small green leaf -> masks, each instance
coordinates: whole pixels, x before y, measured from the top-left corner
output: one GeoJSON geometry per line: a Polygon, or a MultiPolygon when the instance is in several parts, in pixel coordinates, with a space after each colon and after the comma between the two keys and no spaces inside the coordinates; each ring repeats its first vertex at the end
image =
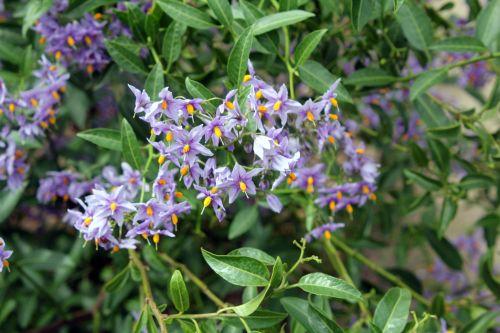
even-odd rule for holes
{"type": "Polygon", "coordinates": [[[491,291],[495,296],[498,300],[500,297],[500,282],[495,275],[493,267],[493,253],[491,248],[481,259],[480,266],[480,275],[482,279],[486,285],[491,291]]]}
{"type": "Polygon", "coordinates": [[[374,324],[380,329],[382,333],[398,333],[402,332],[406,324],[408,318],[410,305],[411,305],[411,294],[408,290],[400,288],[391,288],[384,296],[377,306],[374,315],[374,324]]]}
{"type": "Polygon", "coordinates": [[[465,53],[466,52],[483,52],[488,50],[483,43],[479,40],[473,37],[467,36],[456,36],[441,40],[429,46],[429,49],[436,51],[465,53]]]}
{"type": "Polygon", "coordinates": [[[215,25],[210,16],[203,11],[194,7],[185,4],[175,0],[157,0],[156,4],[157,3],[164,12],[174,20],[196,29],[208,29],[214,27],[215,25]]]}
{"type": "Polygon", "coordinates": [[[364,26],[372,19],[378,16],[380,11],[378,3],[374,0],[351,0],[351,17],[352,23],[354,27],[358,32],[361,31],[364,26]]]}
{"type": "Polygon", "coordinates": [[[448,147],[444,145],[441,141],[437,140],[431,140],[430,138],[427,142],[430,148],[431,152],[432,158],[438,168],[439,168],[441,172],[445,177],[449,173],[450,165],[450,161],[451,155],[448,147]]]}
{"type": "Polygon", "coordinates": [[[245,74],[247,70],[247,65],[253,40],[252,25],[242,32],[236,41],[229,55],[227,67],[228,75],[231,82],[235,87],[239,86],[242,81],[245,74]]]}
{"type": "Polygon", "coordinates": [[[500,317],[500,311],[486,311],[485,313],[467,323],[459,333],[483,333],[488,331],[488,328],[494,326],[494,321],[500,317]]]}
{"type": "Polygon", "coordinates": [[[157,97],[158,95],[165,85],[164,83],[163,68],[161,63],[157,63],[153,68],[146,78],[145,87],[144,87],[149,96],[153,98],[157,97]]]}
{"type": "MultiPolygon", "coordinates": [[[[248,325],[253,329],[260,329],[272,327],[278,324],[284,320],[288,316],[284,313],[276,312],[265,310],[257,310],[249,316],[244,318],[248,325]]],[[[236,318],[228,318],[224,319],[224,323],[227,323],[229,325],[240,328],[244,328],[240,320],[236,318]]]]}
{"type": "Polygon", "coordinates": [[[258,260],[266,265],[274,265],[276,259],[271,256],[265,252],[261,250],[256,248],[246,247],[241,247],[243,248],[235,249],[228,254],[232,255],[245,256],[253,258],[258,260]]]}
{"type": "Polygon", "coordinates": [[[121,133],[122,151],[123,157],[127,163],[129,163],[131,167],[137,170],[141,170],[141,166],[143,163],[139,144],[135,134],[132,128],[126,119],[122,119],[121,133]]]}
{"type": "Polygon", "coordinates": [[[233,20],[232,10],[230,4],[227,0],[208,0],[208,5],[212,10],[219,21],[221,23],[227,28],[230,29],[232,28],[233,20]]]}
{"type": "Polygon", "coordinates": [[[53,0],[30,0],[26,6],[26,11],[23,17],[22,33],[24,37],[31,26],[44,14],[52,7],[53,0]]]}
{"type": "Polygon", "coordinates": [[[17,205],[17,204],[22,196],[27,185],[27,183],[23,183],[20,187],[14,190],[9,190],[8,188],[4,188],[0,193],[0,223],[6,220],[10,215],[17,205]]]}
{"type": "Polygon", "coordinates": [[[107,50],[113,59],[123,70],[128,71],[133,73],[148,74],[142,61],[138,55],[131,51],[129,44],[125,44],[120,40],[117,39],[113,40],[105,40],[105,45],[107,50]]]}
{"type": "Polygon", "coordinates": [[[66,13],[65,11],[65,16],[67,15],[68,17],[72,19],[76,19],[83,16],[84,14],[92,11],[102,6],[106,5],[110,5],[119,2],[119,0],[90,0],[86,1],[80,2],[76,2],[81,4],[73,8],[68,12],[66,13]]]}
{"type": "Polygon", "coordinates": [[[260,35],[273,30],[300,22],[316,15],[307,11],[299,10],[290,10],[290,11],[275,13],[258,19],[254,24],[254,35],[260,35]]]}
{"type": "Polygon", "coordinates": [[[438,237],[441,238],[444,234],[448,226],[455,216],[457,211],[457,203],[452,198],[448,197],[446,197],[443,202],[440,217],[438,231],[438,237]]]}
{"type": "Polygon", "coordinates": [[[305,300],[294,297],[285,297],[280,299],[280,302],[290,316],[292,318],[298,322],[305,328],[307,332],[320,333],[333,333],[344,332],[340,329],[334,328],[329,319],[321,315],[319,311],[317,311],[305,300]]]}
{"type": "Polygon", "coordinates": [[[111,293],[117,291],[125,286],[130,277],[130,267],[128,264],[124,269],[117,274],[103,286],[106,291],[111,293]]]}
{"type": "Polygon", "coordinates": [[[186,30],[186,25],[180,22],[174,21],[170,23],[165,32],[162,45],[162,56],[166,59],[167,63],[167,69],[168,71],[171,67],[179,57],[181,53],[182,41],[182,37],[186,30]]]}
{"type": "Polygon", "coordinates": [[[202,255],[207,263],[217,274],[230,283],[241,286],[267,286],[269,282],[267,279],[269,276],[269,272],[264,264],[253,258],[243,256],[225,255],[217,255],[202,249],[202,255]]]}
{"type": "Polygon", "coordinates": [[[438,180],[428,177],[420,173],[406,169],[404,171],[404,175],[410,180],[421,186],[423,188],[429,191],[436,191],[440,189],[442,185],[438,180]]]}
{"type": "Polygon", "coordinates": [[[77,133],[77,137],[81,138],[94,144],[101,147],[112,150],[118,151],[122,151],[121,136],[120,131],[114,129],[104,128],[94,128],[81,132],[77,133]]]}
{"type": "Polygon", "coordinates": [[[432,21],[431,21],[423,9],[412,0],[407,0],[400,7],[396,15],[396,19],[401,26],[405,36],[412,46],[419,50],[425,50],[431,44],[433,37],[432,21]]]}
{"type": "Polygon", "coordinates": [[[322,30],[317,30],[310,33],[304,37],[300,43],[296,47],[294,56],[295,62],[295,66],[299,66],[305,63],[305,62],[310,56],[316,48],[321,40],[324,34],[326,33],[327,29],[320,29],[322,30]]]}
{"type": "Polygon", "coordinates": [[[229,228],[228,237],[231,240],[236,238],[242,235],[252,228],[257,222],[259,217],[258,211],[258,207],[256,206],[250,206],[243,209],[238,212],[232,222],[229,228]]]}
{"type": "Polygon", "coordinates": [[[477,18],[476,29],[476,37],[484,43],[490,50],[495,51],[500,47],[498,40],[500,36],[500,20],[498,19],[500,16],[500,0],[492,0],[482,9],[477,18]]]}
{"type": "Polygon", "coordinates": [[[446,116],[444,112],[440,106],[439,106],[426,95],[422,95],[418,97],[412,102],[415,104],[417,112],[425,124],[430,129],[444,127],[451,125],[452,123],[446,116]]]}
{"type": "MultiPolygon", "coordinates": [[[[336,80],[337,78],[330,73],[324,66],[317,62],[311,60],[307,60],[304,64],[299,66],[299,75],[303,82],[319,93],[325,93],[336,80]]],[[[339,84],[336,91],[338,95],[338,99],[343,102],[349,103],[353,103],[352,98],[344,87],[344,86],[339,84]]]]}
{"type": "Polygon", "coordinates": [[[488,176],[481,174],[468,174],[460,180],[459,186],[464,189],[467,190],[481,188],[488,188],[495,185],[495,180],[492,178],[488,176]]]}
{"type": "Polygon", "coordinates": [[[447,266],[455,270],[461,270],[463,265],[463,261],[460,254],[453,244],[448,241],[445,237],[438,238],[438,237],[434,231],[428,228],[423,228],[422,231],[431,246],[447,266]]]}
{"type": "Polygon", "coordinates": [[[363,87],[373,87],[384,86],[389,84],[395,82],[397,78],[389,74],[383,70],[379,68],[363,68],[352,73],[344,82],[345,84],[358,86],[363,87]]]}
{"type": "Polygon", "coordinates": [[[323,273],[311,273],[302,277],[297,284],[298,287],[305,291],[313,294],[347,300],[350,302],[356,302],[362,300],[362,294],[354,287],[345,281],[323,273]]]}
{"type": "Polygon", "coordinates": [[[459,122],[454,122],[456,123],[452,123],[449,125],[436,127],[427,129],[427,132],[433,136],[433,137],[442,138],[453,138],[457,137],[460,132],[461,126],[459,122]]]}
{"type": "Polygon", "coordinates": [[[176,309],[180,312],[184,312],[189,309],[189,305],[190,303],[189,299],[189,295],[184,281],[181,272],[177,269],[172,275],[169,286],[170,294],[173,303],[176,309]]]}
{"type": "Polygon", "coordinates": [[[410,89],[410,99],[415,100],[419,96],[427,91],[431,87],[441,82],[446,78],[447,71],[445,68],[440,70],[435,70],[423,73],[424,74],[419,75],[413,84],[410,89]]]}

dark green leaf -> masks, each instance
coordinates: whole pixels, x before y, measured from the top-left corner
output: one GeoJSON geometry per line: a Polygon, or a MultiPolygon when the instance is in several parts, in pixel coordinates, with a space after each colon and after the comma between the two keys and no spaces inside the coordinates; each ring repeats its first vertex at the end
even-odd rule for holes
{"type": "Polygon", "coordinates": [[[231,51],[229,56],[228,61],[227,69],[229,78],[232,84],[236,87],[240,85],[247,70],[247,65],[251,48],[252,46],[253,38],[252,25],[242,32],[231,51]]]}
{"type": "Polygon", "coordinates": [[[120,131],[112,129],[106,128],[94,128],[78,133],[77,136],[98,146],[111,150],[122,151],[121,135],[120,131]]]}
{"type": "Polygon", "coordinates": [[[258,19],[254,24],[254,35],[260,35],[273,30],[300,22],[316,15],[307,11],[299,10],[290,10],[290,11],[275,13],[258,19]]]}
{"type": "MultiPolygon", "coordinates": [[[[282,313],[265,310],[256,310],[252,315],[245,317],[245,320],[249,326],[253,329],[261,329],[271,327],[276,325],[285,319],[288,316],[284,313],[282,313]]],[[[240,328],[244,328],[239,319],[235,318],[228,318],[223,321],[227,324],[233,326],[240,328]]]]}
{"type": "Polygon", "coordinates": [[[305,300],[299,298],[293,297],[285,297],[281,299],[280,298],[280,302],[290,316],[302,325],[308,332],[313,333],[337,333],[330,326],[328,321],[325,321],[325,317],[320,315],[317,310],[316,312],[309,303],[305,300]]]}
{"type": "Polygon", "coordinates": [[[302,277],[297,284],[298,287],[305,291],[313,294],[342,299],[352,302],[356,302],[362,300],[362,294],[358,290],[348,283],[342,280],[323,273],[311,273],[302,277]]]}
{"type": "Polygon", "coordinates": [[[184,281],[181,272],[177,269],[172,275],[170,282],[169,289],[171,298],[174,305],[176,309],[180,312],[184,312],[189,309],[189,305],[190,303],[189,299],[189,295],[184,281]]]}
{"type": "Polygon", "coordinates": [[[211,8],[219,22],[223,24],[226,28],[231,29],[232,29],[233,18],[232,11],[230,4],[227,0],[208,0],[208,6],[211,8]]]}
{"type": "Polygon", "coordinates": [[[436,42],[429,47],[429,49],[436,51],[465,53],[466,52],[483,52],[488,50],[483,43],[479,40],[473,37],[467,36],[455,36],[457,37],[452,37],[436,42]]]}
{"type": "Polygon", "coordinates": [[[457,204],[453,198],[447,197],[446,197],[443,202],[442,208],[440,216],[438,231],[438,237],[442,237],[447,229],[448,226],[455,216],[457,211],[457,204]]]}
{"type": "Polygon", "coordinates": [[[384,86],[389,84],[395,82],[397,78],[389,74],[383,70],[378,68],[364,68],[354,72],[345,80],[345,84],[358,86],[365,87],[373,87],[384,86]]]}
{"type": "MultiPolygon", "coordinates": [[[[192,97],[197,98],[201,98],[205,100],[212,99],[216,97],[211,91],[198,81],[193,80],[188,77],[186,77],[185,83],[187,91],[189,92],[192,97]]],[[[218,100],[211,100],[203,105],[207,110],[211,111],[215,111],[218,104],[218,100]]]]}
{"type": "Polygon", "coordinates": [[[232,255],[245,256],[253,258],[258,260],[266,265],[274,265],[276,260],[276,259],[271,256],[265,252],[261,250],[256,248],[246,247],[241,247],[243,248],[235,249],[228,254],[232,255]]]}
{"type": "Polygon", "coordinates": [[[253,258],[243,256],[225,255],[217,255],[202,249],[202,255],[208,264],[217,274],[230,283],[241,286],[267,286],[269,282],[267,279],[269,276],[269,272],[264,264],[253,258]]]}
{"type": "Polygon", "coordinates": [[[442,185],[438,180],[428,177],[420,173],[406,169],[404,171],[404,175],[410,180],[421,186],[423,188],[430,191],[436,191],[440,189],[442,185]]]}
{"type": "Polygon", "coordinates": [[[165,86],[164,82],[163,69],[161,63],[157,63],[153,68],[146,78],[145,87],[144,87],[146,91],[151,98],[156,98],[164,87],[165,86]]]}
{"type": "Polygon", "coordinates": [[[443,261],[447,266],[455,270],[461,270],[463,265],[463,261],[460,254],[453,244],[450,243],[445,237],[439,238],[438,237],[433,230],[427,228],[423,228],[423,232],[430,245],[443,261]]]}
{"type": "Polygon", "coordinates": [[[361,31],[364,26],[373,18],[378,16],[379,12],[379,7],[378,3],[374,0],[351,0],[351,20],[354,27],[358,32],[361,31]]]}
{"type": "Polygon", "coordinates": [[[317,30],[312,32],[305,36],[301,42],[296,47],[294,56],[295,62],[295,66],[299,66],[305,63],[305,62],[310,56],[316,48],[321,40],[324,34],[326,33],[327,29],[317,30]]]}
{"type": "Polygon", "coordinates": [[[186,25],[180,22],[174,21],[170,23],[165,32],[162,45],[162,56],[166,59],[167,63],[167,69],[170,69],[173,64],[179,57],[181,53],[182,37],[186,30],[186,25]]]}
{"type": "Polygon", "coordinates": [[[500,311],[487,311],[476,318],[472,320],[466,325],[463,328],[459,333],[483,333],[487,332],[488,328],[494,326],[494,321],[500,317],[500,311]]]}
{"type": "Polygon", "coordinates": [[[0,193],[0,223],[6,220],[10,215],[16,206],[20,199],[23,194],[26,187],[27,183],[23,183],[20,187],[14,190],[9,190],[8,188],[4,188],[0,193]]]}
{"type": "Polygon", "coordinates": [[[384,296],[377,306],[374,314],[373,323],[380,329],[382,333],[398,333],[402,332],[406,324],[408,318],[410,305],[411,305],[411,294],[407,289],[397,288],[391,288],[384,296]]]}
{"type": "Polygon", "coordinates": [[[175,0],[157,0],[156,4],[157,3],[164,12],[168,15],[174,20],[196,29],[208,29],[214,27],[214,23],[208,14],[201,10],[185,4],[175,0]]]}
{"type": "Polygon", "coordinates": [[[26,6],[26,12],[23,17],[22,34],[25,36],[29,28],[44,14],[52,7],[53,0],[30,0],[26,6]]]}
{"type": "Polygon", "coordinates": [[[228,237],[230,239],[234,239],[242,235],[252,228],[257,222],[259,217],[258,208],[255,204],[254,206],[249,206],[239,211],[236,215],[231,224],[229,228],[228,237]]]}
{"type": "Polygon", "coordinates": [[[441,141],[437,140],[427,140],[429,146],[431,151],[432,158],[436,165],[440,170],[442,174],[446,176],[449,171],[450,167],[450,155],[449,148],[442,143],[441,141]]]}
{"type": "Polygon", "coordinates": [[[422,120],[429,129],[438,128],[449,126],[451,122],[446,116],[441,108],[426,95],[421,95],[415,99],[414,103],[417,111],[422,120]]]}
{"type": "Polygon", "coordinates": [[[410,99],[415,100],[419,96],[427,91],[432,86],[441,82],[446,78],[447,71],[445,68],[440,70],[435,70],[423,73],[424,74],[419,75],[413,84],[410,89],[410,99]]]}
{"type": "Polygon", "coordinates": [[[427,129],[427,132],[433,136],[433,137],[442,138],[453,138],[457,137],[460,132],[461,127],[460,123],[456,122],[449,125],[445,126],[436,127],[427,129]]]}
{"type": "Polygon", "coordinates": [[[476,30],[476,37],[484,43],[491,50],[498,50],[499,44],[498,40],[500,36],[500,20],[498,19],[500,16],[500,0],[491,0],[481,11],[477,19],[476,30]]]}
{"type": "Polygon", "coordinates": [[[106,291],[111,293],[117,291],[125,286],[130,277],[130,267],[128,264],[124,269],[117,274],[103,286],[106,291]]]}
{"type": "Polygon", "coordinates": [[[126,119],[123,119],[121,129],[122,154],[125,161],[130,164],[130,166],[136,170],[141,170],[141,167],[143,164],[140,147],[133,129],[127,121],[126,119]]]}
{"type": "MultiPolygon", "coordinates": [[[[497,299],[500,299],[500,282],[495,275],[493,267],[493,249],[491,249],[481,258],[480,267],[480,275],[482,279],[497,299]]],[[[498,224],[498,219],[497,222],[498,224]]]]}
{"type": "Polygon", "coordinates": [[[113,40],[106,40],[105,45],[107,50],[113,59],[123,70],[135,73],[148,74],[143,63],[139,56],[130,50],[130,46],[117,39],[113,40]]]}
{"type": "Polygon", "coordinates": [[[406,0],[403,5],[401,5],[396,15],[397,20],[403,30],[405,36],[412,46],[419,50],[425,50],[431,44],[433,37],[433,33],[432,24],[429,18],[423,9],[412,0],[406,0]]]}

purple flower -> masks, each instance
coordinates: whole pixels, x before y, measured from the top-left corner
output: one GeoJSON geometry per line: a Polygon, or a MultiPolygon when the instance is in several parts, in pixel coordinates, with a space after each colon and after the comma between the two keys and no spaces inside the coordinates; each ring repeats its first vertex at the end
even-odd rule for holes
{"type": "Polygon", "coordinates": [[[283,205],[277,196],[272,194],[267,194],[266,196],[266,200],[271,210],[277,213],[280,213],[283,208],[283,205]]]}
{"type": "Polygon", "coordinates": [[[265,105],[267,109],[274,114],[276,114],[280,116],[282,126],[285,126],[288,116],[289,112],[294,112],[302,105],[298,102],[293,100],[288,99],[288,91],[285,85],[282,85],[277,93],[272,87],[262,91],[264,96],[268,100],[265,105]]]}
{"type": "Polygon", "coordinates": [[[149,97],[145,90],[140,91],[140,90],[130,85],[128,85],[129,89],[131,90],[135,97],[135,104],[134,111],[136,114],[139,113],[146,112],[146,110],[150,108],[151,104],[150,98],[149,97]]]}
{"type": "Polygon", "coordinates": [[[3,238],[0,237],[0,271],[1,273],[4,267],[8,269],[10,264],[8,264],[10,263],[6,260],[10,258],[13,252],[14,251],[5,250],[5,243],[3,239],[3,238]]]}
{"type": "Polygon", "coordinates": [[[248,172],[246,172],[242,166],[238,164],[235,164],[228,181],[221,185],[222,188],[227,188],[229,196],[229,203],[233,203],[236,199],[239,193],[242,192],[247,196],[256,194],[256,188],[253,182],[252,178],[261,172],[263,170],[260,168],[255,168],[248,172]]]}
{"type": "Polygon", "coordinates": [[[131,202],[126,199],[127,194],[124,186],[120,186],[108,192],[99,186],[92,191],[92,195],[87,196],[86,200],[89,205],[95,208],[97,213],[106,217],[109,217],[115,220],[119,226],[123,226],[124,216],[127,213],[136,211],[136,207],[131,202]]]}
{"type": "Polygon", "coordinates": [[[326,181],[326,177],[324,173],[324,165],[320,163],[313,166],[309,168],[302,168],[298,171],[297,176],[297,180],[294,184],[299,187],[306,190],[307,193],[313,193],[315,190],[315,188],[321,188],[326,181]]]}
{"type": "Polygon", "coordinates": [[[340,83],[340,78],[335,81],[327,91],[321,98],[324,104],[324,110],[326,115],[327,115],[331,112],[330,111],[333,106],[335,109],[338,109],[337,93],[335,92],[337,88],[340,83]]]}
{"type": "Polygon", "coordinates": [[[320,120],[320,115],[323,109],[324,103],[316,103],[309,99],[308,99],[305,104],[298,109],[297,114],[295,125],[299,129],[303,123],[307,121],[313,124],[319,120],[320,120]]]}
{"type": "Polygon", "coordinates": [[[219,221],[222,221],[225,215],[225,209],[222,202],[221,193],[216,186],[213,187],[209,190],[203,186],[194,185],[194,188],[199,192],[196,199],[203,200],[203,206],[201,214],[203,214],[204,210],[209,206],[213,206],[212,207],[219,221]]]}
{"type": "Polygon", "coordinates": [[[206,126],[204,128],[204,138],[206,143],[210,138],[215,146],[218,146],[220,141],[224,138],[234,139],[234,135],[232,135],[231,131],[226,127],[226,123],[227,117],[223,117],[221,114],[224,110],[224,105],[222,105],[217,108],[215,117],[209,120],[207,119],[202,119],[206,126]]]}
{"type": "Polygon", "coordinates": [[[202,125],[199,125],[188,132],[186,131],[180,131],[174,138],[175,142],[168,150],[168,152],[171,152],[175,158],[172,161],[177,164],[179,159],[191,165],[195,163],[199,154],[206,156],[211,156],[214,154],[212,152],[201,144],[199,142],[203,136],[204,132],[204,129],[202,125]]]}
{"type": "Polygon", "coordinates": [[[318,239],[322,237],[322,236],[326,238],[326,239],[330,239],[332,235],[330,233],[334,232],[339,229],[344,227],[346,225],[343,223],[328,223],[326,224],[325,224],[315,228],[308,233],[305,237],[308,243],[309,242],[310,242],[314,239],[318,239]]]}

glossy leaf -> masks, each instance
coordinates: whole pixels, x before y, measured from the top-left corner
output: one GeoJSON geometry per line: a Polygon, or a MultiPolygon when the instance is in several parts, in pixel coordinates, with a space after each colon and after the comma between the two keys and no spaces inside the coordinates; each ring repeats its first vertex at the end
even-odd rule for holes
{"type": "Polygon", "coordinates": [[[253,32],[252,27],[248,27],[248,28],[244,30],[235,43],[229,55],[227,69],[229,78],[232,84],[236,87],[240,85],[247,70],[247,65],[253,40],[253,32]]]}
{"type": "MultiPolygon", "coordinates": [[[[337,78],[330,73],[324,66],[319,63],[314,61],[308,60],[303,65],[299,66],[299,76],[304,82],[306,84],[316,91],[321,94],[325,93],[336,80],[337,78]]],[[[342,85],[338,85],[336,92],[339,100],[345,102],[349,103],[353,103],[352,99],[346,89],[342,85]]]]}
{"type": "Polygon", "coordinates": [[[257,222],[259,217],[258,206],[249,206],[240,210],[236,215],[230,225],[228,235],[228,239],[234,239],[242,235],[252,228],[257,222]]]}
{"type": "Polygon", "coordinates": [[[194,7],[175,0],[157,0],[156,2],[164,12],[174,20],[196,29],[207,29],[211,28],[215,25],[210,16],[203,11],[194,7]]]}
{"type": "Polygon", "coordinates": [[[300,10],[290,10],[292,11],[281,12],[262,17],[257,20],[254,24],[254,35],[260,35],[273,30],[300,22],[314,16],[314,14],[306,11],[300,10]]]}
{"type": "Polygon", "coordinates": [[[441,70],[435,70],[423,73],[424,74],[419,75],[413,84],[410,89],[410,99],[415,100],[419,96],[427,91],[431,87],[441,82],[446,78],[447,70],[443,69],[441,70]]]}
{"type": "Polygon", "coordinates": [[[352,73],[344,82],[345,84],[358,86],[363,87],[373,87],[384,86],[391,83],[395,82],[397,78],[389,74],[383,70],[378,68],[363,68],[352,73]]]}
{"type": "Polygon", "coordinates": [[[115,62],[119,65],[121,69],[129,72],[147,74],[145,67],[142,61],[138,55],[131,51],[129,45],[123,43],[121,40],[116,39],[114,40],[106,40],[105,45],[107,50],[115,62]]]}
{"type": "Polygon", "coordinates": [[[305,291],[313,294],[341,299],[351,302],[356,302],[362,300],[362,294],[354,287],[345,281],[323,273],[311,273],[302,277],[297,284],[298,287],[305,291]]]}
{"type": "Polygon", "coordinates": [[[276,259],[271,256],[265,252],[261,250],[256,248],[246,247],[241,247],[243,248],[236,249],[230,252],[229,254],[234,255],[245,256],[253,258],[258,260],[266,265],[274,265],[276,259]]]}
{"type": "Polygon", "coordinates": [[[118,151],[122,151],[121,135],[120,131],[112,129],[106,128],[94,128],[81,132],[77,133],[77,136],[98,146],[108,149],[118,151]]]}
{"type": "Polygon", "coordinates": [[[382,333],[398,333],[402,332],[406,324],[409,314],[409,310],[411,302],[411,294],[407,289],[397,288],[391,288],[384,296],[378,304],[375,311],[373,319],[374,324],[380,329],[382,333]]]}
{"type": "Polygon", "coordinates": [[[149,96],[153,98],[156,98],[165,85],[164,81],[163,70],[161,63],[157,63],[148,75],[145,82],[145,89],[149,96]]]}
{"type": "Polygon", "coordinates": [[[143,163],[139,144],[136,137],[134,131],[126,119],[123,119],[122,122],[121,132],[122,152],[124,160],[129,163],[131,167],[137,170],[141,170],[143,163]]]}
{"type": "Polygon", "coordinates": [[[184,312],[189,309],[190,302],[189,299],[189,295],[184,281],[181,272],[177,269],[172,275],[170,282],[169,289],[171,298],[174,305],[176,309],[180,312],[184,312]]]}
{"type": "Polygon", "coordinates": [[[401,27],[406,38],[412,46],[419,50],[425,50],[432,43],[433,35],[432,24],[429,18],[423,9],[412,0],[406,0],[403,5],[401,5],[396,15],[397,20],[401,27]]]}
{"type": "Polygon", "coordinates": [[[269,272],[264,264],[253,258],[243,256],[225,255],[217,255],[202,249],[202,255],[207,263],[217,274],[230,283],[241,286],[267,286],[268,282],[269,272]]]}
{"type": "Polygon", "coordinates": [[[312,32],[305,36],[295,49],[294,60],[295,58],[295,65],[298,66],[304,64],[305,62],[310,56],[316,48],[321,40],[324,34],[326,33],[327,29],[317,30],[312,32]]]}
{"type": "Polygon", "coordinates": [[[451,52],[465,53],[466,52],[483,52],[488,50],[483,43],[479,40],[473,37],[467,36],[456,36],[441,40],[429,46],[429,49],[436,51],[451,52]]]}
{"type": "Polygon", "coordinates": [[[320,316],[312,307],[307,301],[299,298],[293,297],[285,297],[280,299],[280,302],[290,317],[298,321],[308,332],[315,333],[321,333],[325,332],[334,333],[340,332],[332,329],[330,326],[328,321],[325,321],[324,317],[320,316]]]}
{"type": "Polygon", "coordinates": [[[211,8],[214,13],[216,17],[226,28],[230,29],[232,28],[233,18],[232,10],[230,4],[228,0],[208,0],[207,2],[209,7],[211,8]]]}

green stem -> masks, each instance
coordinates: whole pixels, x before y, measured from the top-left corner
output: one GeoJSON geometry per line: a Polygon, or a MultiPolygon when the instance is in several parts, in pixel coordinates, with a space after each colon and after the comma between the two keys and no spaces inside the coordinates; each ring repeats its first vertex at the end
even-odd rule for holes
{"type": "Polygon", "coordinates": [[[289,82],[290,95],[292,99],[295,99],[294,78],[294,70],[291,64],[290,51],[290,40],[289,31],[287,27],[283,27],[284,34],[285,40],[285,52],[284,61],[288,72],[289,82]]]}
{"type": "Polygon", "coordinates": [[[330,240],[332,244],[349,256],[357,260],[381,276],[385,278],[396,285],[403,288],[408,289],[416,300],[426,306],[430,306],[430,302],[424,297],[418,293],[409,286],[398,277],[391,273],[386,270],[370,260],[357,251],[353,249],[336,237],[332,237],[330,240]]]}
{"type": "Polygon", "coordinates": [[[174,319],[210,319],[227,317],[231,317],[235,318],[240,317],[236,314],[232,313],[223,313],[213,312],[213,313],[191,314],[172,314],[167,316],[169,320],[174,319]]]}
{"type": "Polygon", "coordinates": [[[159,257],[164,261],[173,267],[179,269],[196,285],[197,285],[200,290],[211,300],[220,308],[223,308],[227,306],[227,304],[214,294],[204,282],[200,279],[192,272],[191,272],[187,266],[176,261],[168,255],[164,253],[158,253],[159,257]]]}
{"type": "Polygon", "coordinates": [[[160,327],[160,333],[167,333],[167,329],[162,314],[158,308],[154,300],[152,292],[150,283],[147,275],[145,266],[142,263],[137,253],[133,250],[129,250],[130,259],[133,263],[138,269],[141,275],[142,285],[145,296],[146,303],[148,304],[152,311],[160,327]]]}

